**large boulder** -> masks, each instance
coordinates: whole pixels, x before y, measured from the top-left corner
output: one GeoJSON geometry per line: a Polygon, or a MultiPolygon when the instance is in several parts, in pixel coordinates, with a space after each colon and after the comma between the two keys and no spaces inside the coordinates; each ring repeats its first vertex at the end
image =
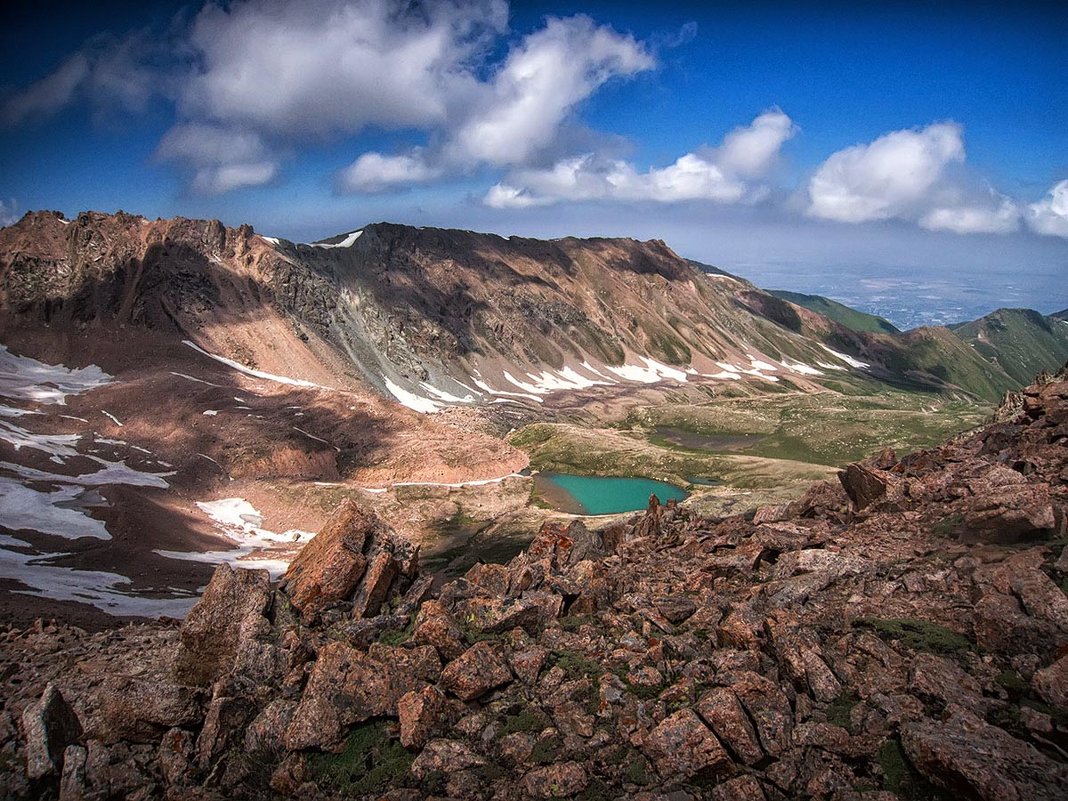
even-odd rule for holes
{"type": "Polygon", "coordinates": [[[57,688],[50,682],[38,702],[25,707],[22,717],[22,727],[26,745],[26,771],[29,778],[34,780],[53,775],[58,777],[62,770],[64,752],[68,745],[75,743],[83,732],[75,713],[57,688]]]}
{"type": "Polygon", "coordinates": [[[725,767],[730,761],[726,752],[716,737],[691,709],[682,709],[665,719],[646,736],[642,749],[653,761],[661,777],[685,780],[705,771],[725,767]]]}
{"type": "Polygon", "coordinates": [[[472,646],[459,657],[446,666],[441,676],[442,684],[464,702],[475,700],[494,689],[512,681],[512,674],[503,658],[489,642],[483,641],[472,646]]]}
{"type": "Polygon", "coordinates": [[[222,562],[217,568],[201,599],[182,623],[180,644],[175,667],[176,680],[181,684],[204,685],[233,672],[241,673],[242,679],[259,682],[269,679],[274,667],[274,647],[270,637],[271,625],[265,616],[272,601],[269,573],[265,570],[234,569],[222,562]]]}
{"type": "Polygon", "coordinates": [[[417,549],[405,539],[397,535],[371,510],[362,508],[350,498],[341,503],[321,530],[302,550],[291,564],[282,580],[282,587],[293,605],[307,622],[313,620],[328,607],[344,602],[352,602],[352,616],[358,618],[376,616],[400,576],[410,581],[416,572],[417,549]]]}
{"type": "Polygon", "coordinates": [[[398,649],[366,653],[335,640],[321,647],[300,701],[286,730],[284,739],[286,747],[292,750],[316,747],[330,748],[339,744],[350,725],[385,715],[396,715],[398,700],[411,691],[420,689],[436,679],[440,663],[434,649],[428,645],[413,649],[398,649]],[[404,650],[410,658],[402,658],[404,650]]]}
{"type": "Polygon", "coordinates": [[[952,793],[953,797],[981,799],[985,801],[1031,801],[1061,799],[1068,782],[1068,766],[1055,762],[1027,743],[1015,738],[1001,729],[958,707],[951,707],[945,721],[926,721],[906,724],[902,729],[902,743],[911,763],[932,783],[952,793]]]}

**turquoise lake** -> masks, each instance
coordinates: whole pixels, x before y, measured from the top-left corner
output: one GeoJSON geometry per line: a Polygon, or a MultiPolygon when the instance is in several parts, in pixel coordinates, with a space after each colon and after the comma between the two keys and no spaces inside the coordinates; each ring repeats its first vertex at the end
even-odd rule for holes
{"type": "Polygon", "coordinates": [[[549,473],[540,473],[535,476],[537,488],[545,499],[561,510],[579,514],[600,515],[641,510],[647,507],[650,495],[655,493],[663,504],[670,499],[683,500],[688,496],[685,491],[668,483],[641,478],[597,477],[549,473]]]}

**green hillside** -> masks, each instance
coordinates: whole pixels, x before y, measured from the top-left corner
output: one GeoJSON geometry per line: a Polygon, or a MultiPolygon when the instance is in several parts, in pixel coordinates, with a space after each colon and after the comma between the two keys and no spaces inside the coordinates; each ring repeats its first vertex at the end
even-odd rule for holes
{"type": "Polygon", "coordinates": [[[1058,315],[1045,316],[1031,309],[1000,309],[977,320],[951,326],[955,334],[974,348],[977,353],[998,366],[1022,386],[1028,384],[1036,374],[1044,369],[1055,369],[1068,361],[1068,327],[1058,315]]]}
{"type": "Polygon", "coordinates": [[[899,329],[884,318],[862,312],[825,297],[781,290],[769,290],[770,294],[823,315],[853,330],[874,333],[898,333],[899,329]]]}

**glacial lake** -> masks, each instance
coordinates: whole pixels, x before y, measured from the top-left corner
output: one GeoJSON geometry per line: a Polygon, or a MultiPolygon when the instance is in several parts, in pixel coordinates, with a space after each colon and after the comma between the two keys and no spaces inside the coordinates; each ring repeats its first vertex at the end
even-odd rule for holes
{"type": "Polygon", "coordinates": [[[551,473],[540,473],[534,476],[538,493],[556,509],[576,514],[601,515],[642,510],[647,508],[650,495],[655,493],[663,504],[670,499],[683,500],[688,496],[685,491],[668,483],[642,478],[598,477],[551,473]]]}

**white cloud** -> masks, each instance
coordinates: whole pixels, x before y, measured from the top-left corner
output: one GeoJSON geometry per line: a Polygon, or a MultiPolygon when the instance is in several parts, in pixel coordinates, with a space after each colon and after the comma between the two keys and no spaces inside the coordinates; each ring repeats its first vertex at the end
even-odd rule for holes
{"type": "Polygon", "coordinates": [[[302,139],[357,132],[372,124],[388,127],[425,126],[445,121],[450,103],[467,94],[473,85],[472,62],[487,42],[486,35],[502,32],[507,20],[507,7],[502,0],[471,2],[440,0],[416,4],[387,0],[328,0],[311,4],[278,0],[244,0],[224,8],[209,3],[196,18],[188,40],[202,66],[184,85],[179,102],[184,115],[302,139]]]}
{"type": "Polygon", "coordinates": [[[654,60],[634,38],[595,24],[589,17],[577,16],[565,19],[548,18],[545,27],[523,38],[509,53],[495,74],[485,82],[472,81],[465,86],[464,102],[447,104],[448,112],[441,124],[432,129],[444,144],[433,153],[419,148],[406,155],[388,156],[375,152],[365,153],[341,173],[339,185],[351,191],[376,191],[391,186],[425,182],[452,170],[464,170],[480,164],[499,166],[526,164],[552,144],[576,107],[612,78],[630,76],[653,67],[654,60]]]}
{"type": "Polygon", "coordinates": [[[992,192],[987,204],[939,206],[931,209],[919,219],[919,225],[929,230],[945,230],[961,234],[980,233],[1009,233],[1019,229],[1020,209],[1011,199],[992,192]]]}
{"type": "Polygon", "coordinates": [[[0,227],[4,227],[17,222],[20,217],[17,213],[17,204],[14,198],[8,201],[0,200],[0,227]]]}
{"type": "Polygon", "coordinates": [[[375,192],[399,185],[408,185],[424,183],[440,176],[442,171],[427,164],[423,158],[421,151],[415,151],[410,155],[386,156],[373,152],[364,154],[340,173],[339,184],[342,190],[353,192],[375,192]]]}
{"type": "Polygon", "coordinates": [[[886,134],[866,145],[857,145],[834,153],[818,169],[808,184],[808,215],[824,219],[854,223],[912,216],[927,200],[930,192],[942,178],[947,164],[964,161],[964,148],[960,126],[952,122],[933,124],[920,130],[902,130],[886,134]]]}
{"type": "Polygon", "coordinates": [[[563,160],[548,169],[515,171],[506,181],[491,188],[482,201],[487,205],[498,208],[523,208],[566,200],[574,201],[595,200],[676,202],[690,200],[707,200],[723,203],[735,203],[758,195],[761,188],[752,186],[743,178],[757,178],[766,173],[777,157],[782,144],[797,132],[789,116],[776,109],[760,115],[748,126],[739,127],[727,135],[722,146],[703,155],[688,152],[670,165],[641,172],[625,161],[599,159],[594,154],[563,160]]]}
{"type": "Polygon", "coordinates": [[[797,133],[797,127],[787,115],[777,108],[767,111],[760,115],[749,125],[736,128],[726,136],[716,156],[717,163],[728,173],[741,177],[759,177],[764,175],[777,159],[783,144],[797,133]]]}
{"type": "Polygon", "coordinates": [[[1043,199],[1028,206],[1026,213],[1027,224],[1034,232],[1045,235],[1068,237],[1068,179],[1061,181],[1054,185],[1043,199]]]}
{"type": "Polygon", "coordinates": [[[500,69],[480,92],[473,112],[459,123],[445,149],[449,160],[479,162],[501,166],[526,163],[531,156],[551,143],[561,123],[576,106],[613,77],[628,76],[653,68],[654,60],[633,37],[619,34],[607,27],[598,26],[588,17],[576,16],[566,19],[549,18],[544,28],[529,35],[511,51],[500,69]]]}
{"type": "Polygon", "coordinates": [[[192,187],[201,194],[221,194],[236,189],[264,184],[273,179],[278,171],[277,161],[272,157],[258,134],[201,123],[187,123],[174,126],[164,137],[157,149],[157,157],[167,161],[175,161],[188,166],[192,172],[192,187]]]}

